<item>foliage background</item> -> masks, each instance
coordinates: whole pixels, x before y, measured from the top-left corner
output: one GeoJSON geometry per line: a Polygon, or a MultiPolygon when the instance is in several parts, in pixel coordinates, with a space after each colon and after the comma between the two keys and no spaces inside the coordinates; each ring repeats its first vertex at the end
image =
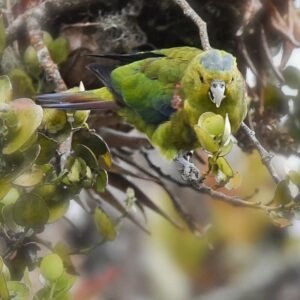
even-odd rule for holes
{"type": "MultiPolygon", "coordinates": [[[[108,169],[108,187],[104,193],[105,179],[99,183],[97,194],[83,190],[79,197],[74,195],[84,184],[81,176],[70,196],[68,209],[60,208],[56,223],[39,226],[28,236],[14,228],[7,229],[7,202],[2,203],[2,210],[0,250],[5,263],[10,270],[11,280],[5,277],[4,266],[1,270],[0,290],[5,290],[5,282],[22,282],[23,286],[30,287],[30,296],[9,284],[7,290],[13,291],[16,299],[31,299],[34,295],[40,299],[49,299],[52,290],[54,299],[159,299],[164,300],[205,299],[299,299],[300,234],[299,221],[285,211],[278,217],[267,211],[232,206],[169,181],[162,175],[169,174],[178,181],[176,169],[162,160],[154,150],[140,151],[140,147],[149,145],[145,139],[111,112],[99,114],[91,113],[87,122],[107,142],[114,160],[113,169],[101,164],[101,170],[108,169]],[[41,272],[46,279],[49,270],[42,270],[41,259],[54,251],[53,247],[60,241],[69,246],[59,253],[63,257],[65,271],[72,279],[65,284],[63,293],[56,292],[56,280],[41,281],[41,272]],[[97,231],[94,212],[98,205],[117,225],[118,238],[111,242],[106,241],[115,238],[115,229],[103,225],[103,218],[98,222],[109,231],[97,231]],[[157,174],[159,181],[145,179],[153,174],[156,165],[164,174],[157,174]],[[151,237],[141,230],[146,227],[143,214],[145,209],[147,217],[147,224],[151,237]],[[111,202],[123,204],[123,209],[112,209],[111,202]],[[124,217],[133,218],[141,229],[124,217]],[[185,226],[182,231],[171,222],[185,226]],[[148,175],[149,159],[152,170],[148,175]]],[[[31,98],[37,93],[54,91],[63,84],[40,67],[34,51],[36,44],[34,32],[25,20],[14,34],[9,30],[19,16],[26,16],[33,7],[49,3],[40,22],[44,42],[67,87],[71,88],[83,82],[86,89],[98,87],[100,83],[84,67],[92,60],[84,54],[106,52],[129,53],[134,51],[185,45],[200,47],[197,29],[172,1],[81,1],[64,1],[70,5],[62,6],[60,1],[27,1],[3,1],[3,29],[7,32],[5,45],[2,50],[1,73],[10,77],[14,99],[25,96],[31,98]]],[[[234,1],[193,0],[189,2],[207,23],[211,46],[231,52],[237,56],[239,67],[247,79],[251,101],[247,120],[266,148],[275,154],[273,161],[275,169],[283,179],[291,170],[300,173],[299,148],[299,103],[298,90],[300,79],[298,63],[300,34],[297,1],[234,1]]],[[[228,158],[234,169],[240,172],[242,180],[240,188],[226,193],[247,197],[255,203],[266,203],[273,198],[276,186],[247,139],[240,133],[237,137],[240,148],[236,146],[228,158]]],[[[53,120],[50,113],[40,129],[59,142],[65,141],[70,132],[66,116],[56,115],[53,120]]],[[[295,183],[292,192],[296,202],[299,191],[295,183]]],[[[207,167],[197,162],[202,170],[207,167]]],[[[69,171],[75,163],[69,162],[69,171]]],[[[72,178],[77,171],[73,167],[72,178]]],[[[207,183],[214,184],[211,178],[207,183]]],[[[55,278],[58,267],[54,271],[55,278]]]]}

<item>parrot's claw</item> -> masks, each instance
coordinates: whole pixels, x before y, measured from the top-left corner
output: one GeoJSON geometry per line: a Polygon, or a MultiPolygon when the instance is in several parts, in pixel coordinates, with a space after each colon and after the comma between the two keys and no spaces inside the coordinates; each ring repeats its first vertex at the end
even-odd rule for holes
{"type": "Polygon", "coordinates": [[[175,159],[176,162],[179,163],[180,167],[179,172],[180,170],[181,175],[183,180],[188,181],[200,181],[201,175],[200,170],[191,162],[192,152],[188,152],[187,154],[181,155],[183,154],[178,154],[175,159]]]}

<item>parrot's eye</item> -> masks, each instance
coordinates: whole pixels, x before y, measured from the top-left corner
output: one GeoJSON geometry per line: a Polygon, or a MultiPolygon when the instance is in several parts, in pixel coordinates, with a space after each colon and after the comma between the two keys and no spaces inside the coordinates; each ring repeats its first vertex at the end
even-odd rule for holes
{"type": "Polygon", "coordinates": [[[232,77],[231,82],[235,81],[234,80],[234,77],[232,77]]]}
{"type": "Polygon", "coordinates": [[[204,79],[202,75],[199,76],[201,82],[204,83],[204,79]]]}

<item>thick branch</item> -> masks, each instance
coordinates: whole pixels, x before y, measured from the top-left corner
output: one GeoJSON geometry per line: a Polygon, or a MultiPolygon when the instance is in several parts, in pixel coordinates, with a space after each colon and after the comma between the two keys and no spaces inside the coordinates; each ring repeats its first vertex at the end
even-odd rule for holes
{"type": "Polygon", "coordinates": [[[266,150],[261,144],[258,140],[255,135],[255,132],[252,130],[243,122],[241,125],[241,129],[242,129],[258,151],[261,157],[262,162],[267,168],[270,174],[276,183],[279,183],[281,180],[274,169],[271,163],[271,162],[273,155],[266,150]]]}
{"type": "Polygon", "coordinates": [[[193,21],[197,26],[199,30],[199,32],[201,43],[203,50],[209,50],[211,47],[209,41],[206,22],[204,22],[202,18],[196,13],[188,3],[187,1],[183,0],[173,0],[176,4],[180,6],[183,11],[183,13],[193,21]]]}

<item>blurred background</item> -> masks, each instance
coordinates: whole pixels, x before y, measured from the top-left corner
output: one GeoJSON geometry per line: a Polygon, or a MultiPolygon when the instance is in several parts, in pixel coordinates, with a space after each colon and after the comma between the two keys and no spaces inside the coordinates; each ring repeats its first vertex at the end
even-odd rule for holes
{"type": "MultiPolygon", "coordinates": [[[[101,114],[91,113],[88,123],[104,138],[111,150],[115,168],[108,171],[108,181],[107,192],[97,195],[83,190],[78,197],[86,204],[82,206],[72,199],[64,217],[53,224],[46,225],[39,238],[55,243],[63,241],[72,249],[85,249],[102,241],[87,210],[93,206],[92,201],[102,201],[106,212],[117,221],[121,212],[108,205],[113,199],[123,204],[132,188],[135,192],[136,201],[132,209],[133,222],[127,218],[118,223],[117,239],[91,248],[85,256],[75,252],[70,258],[78,275],[71,292],[74,300],[237,300],[300,300],[300,222],[295,216],[276,221],[268,211],[234,206],[181,185],[176,166],[162,159],[156,151],[150,147],[146,139],[112,112],[108,111],[101,114]],[[149,229],[149,235],[135,223],[149,229]],[[155,175],[155,180],[144,179],[155,175]]],[[[299,144],[300,140],[300,97],[298,90],[300,83],[300,1],[284,0],[230,0],[226,1],[210,0],[188,0],[190,4],[207,23],[211,47],[225,50],[236,55],[239,68],[247,80],[249,99],[249,111],[246,121],[266,148],[274,154],[273,165],[283,180],[290,171],[300,172],[299,144]]],[[[171,0],[151,1],[132,0],[86,1],[70,1],[61,9],[59,4],[50,6],[41,28],[54,39],[63,38],[67,49],[64,59],[57,61],[61,75],[68,88],[76,86],[82,81],[87,89],[98,87],[102,84],[84,67],[93,60],[84,55],[94,53],[125,53],[186,45],[201,48],[197,28],[171,0]]],[[[240,174],[241,182],[234,190],[219,189],[230,195],[235,195],[253,202],[267,203],[273,198],[276,187],[257,153],[242,133],[238,133],[233,151],[229,154],[228,159],[235,172],[240,174]]],[[[25,28],[20,27],[8,37],[14,42],[3,51],[2,72],[13,75],[19,62],[15,42],[23,60],[29,43],[25,28]]],[[[28,64],[26,71],[36,90],[28,90],[28,85],[21,85],[18,75],[12,77],[15,96],[33,95],[41,90],[51,92],[55,88],[42,76],[36,77],[28,64]]],[[[2,4],[5,14],[9,8],[12,20],[44,2],[29,0],[9,0],[9,7],[4,0],[2,4]]],[[[201,170],[207,170],[207,155],[200,151],[194,161],[201,170]]],[[[40,282],[38,272],[33,270],[30,274],[34,287],[39,290],[40,282]]],[[[291,193],[297,198],[299,191],[298,186],[290,184],[291,193]]],[[[42,246],[38,252],[42,255],[50,250],[42,246]]],[[[211,186],[215,184],[212,178],[208,178],[207,184],[211,186]]]]}

